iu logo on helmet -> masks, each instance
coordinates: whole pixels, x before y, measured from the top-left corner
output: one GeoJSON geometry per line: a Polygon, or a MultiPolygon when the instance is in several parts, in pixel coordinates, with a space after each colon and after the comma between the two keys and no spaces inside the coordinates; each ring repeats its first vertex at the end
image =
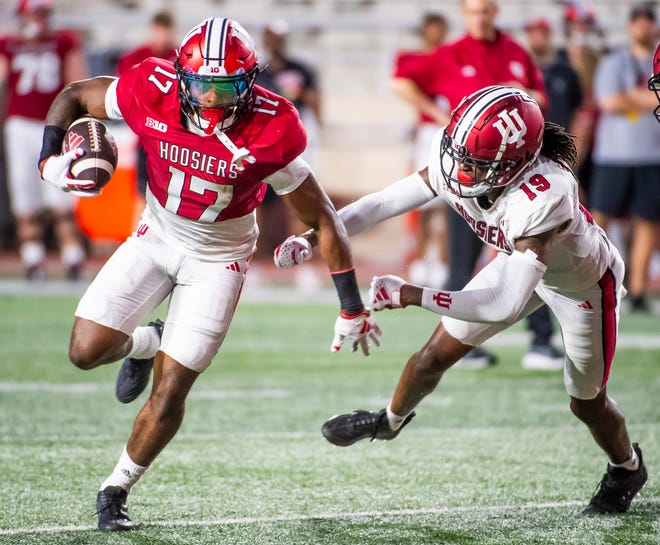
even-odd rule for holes
{"type": "Polygon", "coordinates": [[[507,111],[506,110],[498,114],[498,120],[493,125],[499,131],[507,145],[516,143],[516,148],[522,147],[525,143],[523,138],[527,132],[527,128],[516,107],[511,110],[507,111]]]}

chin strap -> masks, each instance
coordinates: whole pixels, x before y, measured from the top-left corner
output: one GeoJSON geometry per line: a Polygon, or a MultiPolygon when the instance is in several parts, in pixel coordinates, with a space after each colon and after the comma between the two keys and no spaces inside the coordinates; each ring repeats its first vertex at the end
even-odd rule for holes
{"type": "Polygon", "coordinates": [[[217,122],[213,124],[214,129],[213,130],[220,141],[232,154],[232,163],[235,164],[239,172],[245,169],[245,162],[253,164],[257,161],[248,149],[244,147],[239,149],[231,140],[227,135],[216,127],[217,122]]]}

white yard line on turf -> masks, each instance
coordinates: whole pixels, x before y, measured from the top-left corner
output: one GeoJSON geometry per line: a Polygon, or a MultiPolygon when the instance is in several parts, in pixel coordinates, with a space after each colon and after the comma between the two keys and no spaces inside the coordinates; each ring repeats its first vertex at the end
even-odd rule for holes
{"type": "MultiPolygon", "coordinates": [[[[324,513],[305,515],[276,515],[268,517],[246,517],[183,521],[179,520],[167,521],[153,521],[138,525],[139,529],[146,529],[150,527],[198,527],[221,526],[248,524],[263,524],[283,522],[293,522],[317,520],[353,519],[426,515],[444,515],[458,513],[485,513],[510,512],[514,510],[536,510],[580,507],[586,504],[584,500],[575,501],[534,503],[515,505],[461,506],[439,508],[403,509],[399,510],[324,513]]],[[[95,525],[71,525],[65,526],[47,525],[28,528],[0,529],[0,535],[47,534],[88,531],[97,529],[95,525]]],[[[660,503],[660,497],[637,498],[635,505],[660,503]]]]}
{"type": "MultiPolygon", "coordinates": [[[[9,381],[0,381],[0,393],[21,393],[38,392],[56,394],[93,394],[107,391],[113,387],[111,383],[60,383],[9,381]]],[[[291,390],[273,388],[237,389],[230,389],[221,388],[217,389],[201,389],[190,393],[189,398],[196,399],[249,399],[286,398],[292,395],[291,390]]]]}

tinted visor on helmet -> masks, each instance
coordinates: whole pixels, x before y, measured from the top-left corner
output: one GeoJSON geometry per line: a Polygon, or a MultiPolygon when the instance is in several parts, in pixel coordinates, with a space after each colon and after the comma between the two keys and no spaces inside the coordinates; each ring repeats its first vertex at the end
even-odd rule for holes
{"type": "Polygon", "coordinates": [[[182,82],[190,103],[194,107],[205,109],[210,108],[224,109],[228,107],[235,106],[244,95],[248,88],[248,82],[245,75],[230,77],[217,77],[199,76],[184,72],[182,76],[182,82]]]}

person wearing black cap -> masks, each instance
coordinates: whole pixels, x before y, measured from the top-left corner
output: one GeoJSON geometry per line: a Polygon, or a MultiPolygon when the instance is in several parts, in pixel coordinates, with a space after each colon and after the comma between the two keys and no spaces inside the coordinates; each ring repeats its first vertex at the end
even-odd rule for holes
{"type": "Polygon", "coordinates": [[[660,219],[660,126],[656,123],[653,112],[657,105],[654,95],[648,92],[647,81],[651,72],[658,28],[655,11],[649,3],[634,5],[630,10],[628,25],[629,44],[615,50],[601,61],[595,77],[595,96],[601,115],[597,129],[594,153],[595,168],[591,189],[591,210],[598,224],[605,229],[612,218],[632,217],[632,245],[629,251],[629,290],[632,310],[650,311],[646,296],[649,280],[649,264],[656,245],[660,219]]]}

